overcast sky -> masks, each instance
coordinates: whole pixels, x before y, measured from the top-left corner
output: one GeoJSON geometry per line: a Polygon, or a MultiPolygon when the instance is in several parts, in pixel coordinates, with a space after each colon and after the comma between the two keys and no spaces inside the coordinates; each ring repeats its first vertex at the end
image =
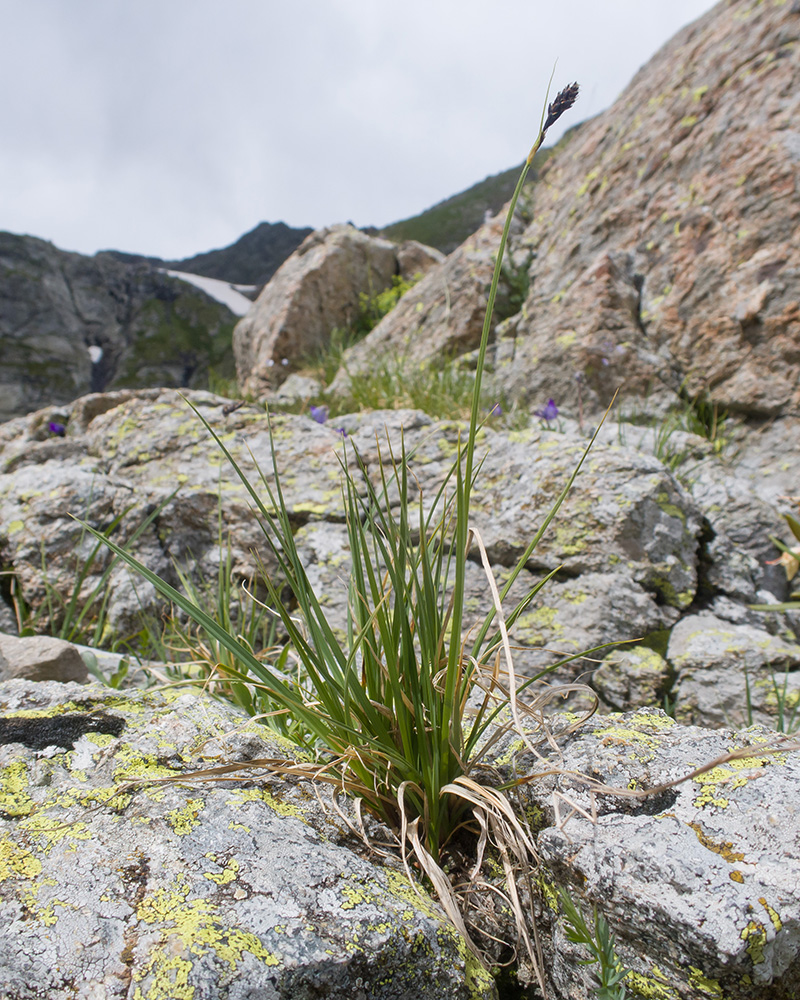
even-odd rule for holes
{"type": "Polygon", "coordinates": [[[609,107],[635,73],[678,29],[714,6],[710,0],[357,0],[0,0],[0,229],[44,237],[62,248],[91,253],[107,247],[176,259],[229,244],[262,220],[317,227],[337,222],[382,225],[408,217],[492,174],[522,162],[535,136],[546,87],[555,59],[554,91],[576,79],[582,87],[578,106],[562,120],[564,129],[609,107]]]}

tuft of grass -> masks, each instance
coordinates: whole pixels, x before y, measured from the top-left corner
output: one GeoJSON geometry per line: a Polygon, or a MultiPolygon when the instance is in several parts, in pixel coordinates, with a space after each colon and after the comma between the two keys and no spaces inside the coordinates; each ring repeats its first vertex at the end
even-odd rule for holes
{"type": "Polygon", "coordinates": [[[463,369],[452,360],[442,359],[432,363],[419,364],[397,354],[390,354],[375,365],[350,375],[347,393],[329,397],[331,416],[367,410],[409,408],[422,410],[434,418],[448,419],[469,418],[475,382],[473,373],[463,369]]]}
{"type": "Polygon", "coordinates": [[[20,637],[44,634],[72,642],[97,647],[101,647],[107,635],[107,616],[110,593],[108,586],[109,577],[114,569],[174,496],[174,491],[142,518],[119,549],[108,562],[94,587],[88,594],[84,594],[84,586],[93,569],[106,555],[110,539],[120,530],[125,519],[136,505],[132,504],[115,517],[102,534],[84,526],[75,547],[73,568],[74,578],[72,589],[65,598],[48,574],[47,555],[43,542],[40,551],[44,599],[35,611],[28,607],[15,576],[11,575],[10,592],[20,637]],[[97,540],[87,556],[80,555],[87,532],[94,534],[97,540]]]}
{"type": "Polygon", "coordinates": [[[405,861],[410,855],[431,882],[450,918],[476,953],[442,863],[456,837],[483,832],[499,848],[506,877],[507,899],[542,990],[545,986],[541,952],[530,936],[515,884],[516,867],[533,862],[536,848],[503,791],[474,781],[471,772],[498,732],[498,717],[505,709],[518,733],[524,734],[522,715],[538,708],[535,697],[526,705],[531,682],[517,683],[506,631],[550,577],[543,579],[505,617],[502,604],[565,498],[589,448],[499,592],[480,535],[470,522],[471,492],[481,464],[475,452],[478,430],[485,417],[482,381],[503,257],[513,214],[528,171],[550,125],[576,101],[577,84],[564,89],[548,107],[513,194],[496,259],[475,370],[469,381],[469,419],[444,482],[432,496],[424,496],[413,475],[413,458],[402,440],[397,447],[379,442],[380,460],[373,474],[349,440],[337,443],[351,560],[347,638],[342,642],[327,620],[323,598],[311,586],[294,539],[294,526],[282,491],[280,467],[273,438],[270,470],[251,483],[222,439],[193,407],[247,491],[280,576],[262,573],[270,610],[278,618],[292,657],[301,665],[302,685],[285,674],[285,659],[260,659],[226,621],[202,608],[199,600],[172,587],[109,538],[94,533],[202,630],[216,658],[226,654],[225,682],[251,686],[293,721],[295,739],[316,752],[317,760],[306,766],[290,760],[273,768],[331,784],[355,796],[395,831],[405,861]],[[467,564],[471,548],[477,545],[493,602],[470,640],[462,640],[467,564]]]}

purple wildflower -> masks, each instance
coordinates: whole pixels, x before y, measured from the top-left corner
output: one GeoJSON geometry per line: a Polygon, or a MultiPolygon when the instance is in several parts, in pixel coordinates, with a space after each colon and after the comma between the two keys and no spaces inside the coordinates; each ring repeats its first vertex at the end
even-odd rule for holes
{"type": "Polygon", "coordinates": [[[66,429],[65,425],[59,422],[51,421],[49,424],[49,430],[51,434],[62,437],[65,436],[66,429]]]}
{"type": "Polygon", "coordinates": [[[547,404],[543,407],[535,411],[534,410],[534,415],[548,422],[555,420],[558,417],[559,411],[553,399],[549,399],[547,404]]]}
{"type": "Polygon", "coordinates": [[[344,438],[348,436],[347,433],[346,429],[342,427],[338,427],[340,428],[335,428],[335,432],[340,435],[344,438]]]}
{"type": "Polygon", "coordinates": [[[318,406],[311,405],[309,412],[313,420],[320,424],[324,424],[328,417],[329,408],[326,405],[318,406]]]}
{"type": "Polygon", "coordinates": [[[490,410],[490,416],[502,416],[502,408],[500,404],[496,403],[490,410]]]}

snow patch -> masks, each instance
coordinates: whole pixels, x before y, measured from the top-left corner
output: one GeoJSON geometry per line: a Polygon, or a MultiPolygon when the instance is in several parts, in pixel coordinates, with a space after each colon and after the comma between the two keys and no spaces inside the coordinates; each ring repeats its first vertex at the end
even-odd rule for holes
{"type": "Polygon", "coordinates": [[[250,291],[250,286],[237,286],[225,281],[185,272],[173,270],[163,270],[167,275],[187,282],[199,288],[212,298],[225,305],[237,316],[244,316],[252,305],[252,301],[239,291],[240,287],[250,291]]]}

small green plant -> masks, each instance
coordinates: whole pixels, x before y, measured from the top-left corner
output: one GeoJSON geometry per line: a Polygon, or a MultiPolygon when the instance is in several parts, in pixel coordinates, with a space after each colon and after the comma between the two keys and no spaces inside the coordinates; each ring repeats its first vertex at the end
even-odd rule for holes
{"type": "MultiPolygon", "coordinates": [[[[74,584],[66,599],[49,577],[45,545],[41,544],[41,573],[45,596],[39,607],[34,612],[29,608],[15,576],[11,574],[10,593],[20,636],[45,634],[68,641],[98,647],[102,646],[107,636],[107,615],[110,592],[108,586],[109,577],[124,555],[116,554],[109,560],[97,582],[88,595],[83,594],[85,584],[96,564],[106,554],[109,540],[120,528],[125,518],[135,508],[133,503],[114,519],[101,535],[88,528],[98,539],[87,555],[82,557],[87,529],[83,528],[75,547],[74,564],[74,584]]],[[[138,523],[126,542],[120,548],[120,553],[126,553],[173,498],[174,493],[166,498],[138,523]]]]}
{"type": "Polygon", "coordinates": [[[393,310],[403,295],[413,287],[423,276],[419,273],[407,280],[400,275],[393,275],[391,286],[376,294],[361,292],[359,298],[359,312],[353,327],[353,331],[357,339],[363,339],[381,320],[386,315],[393,310]]]}
{"type": "Polygon", "coordinates": [[[616,952],[615,940],[603,915],[594,908],[592,926],[589,926],[583,914],[563,887],[559,887],[559,899],[566,926],[565,934],[571,942],[585,946],[591,957],[580,963],[586,965],[597,965],[595,995],[596,1000],[626,1000],[628,993],[623,982],[630,970],[623,966],[616,952]]]}
{"type": "Polygon", "coordinates": [[[213,393],[231,399],[238,400],[243,398],[236,378],[220,374],[214,367],[209,367],[208,372],[208,390],[213,393]]]}
{"type": "Polygon", "coordinates": [[[721,454],[728,442],[725,432],[725,427],[727,419],[727,412],[720,410],[719,405],[711,400],[709,394],[705,391],[692,397],[683,386],[680,391],[680,395],[684,403],[684,407],[681,417],[682,429],[704,438],[712,443],[715,454],[721,454]]]}
{"type": "Polygon", "coordinates": [[[465,370],[448,358],[429,363],[415,364],[410,359],[392,354],[368,368],[350,374],[347,392],[330,398],[330,416],[366,410],[409,408],[422,410],[434,418],[449,419],[469,417],[475,383],[473,373],[465,370]]]}

